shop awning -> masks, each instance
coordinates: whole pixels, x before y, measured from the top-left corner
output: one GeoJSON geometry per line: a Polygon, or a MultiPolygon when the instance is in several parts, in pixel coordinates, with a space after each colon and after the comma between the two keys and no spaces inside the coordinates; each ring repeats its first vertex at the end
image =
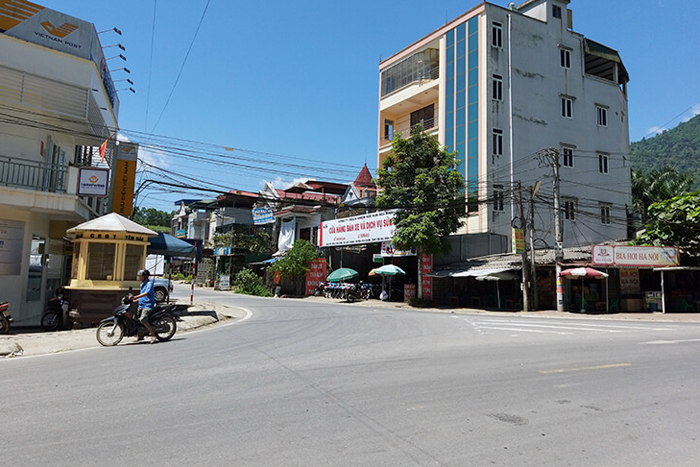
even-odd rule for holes
{"type": "Polygon", "coordinates": [[[452,277],[456,278],[465,277],[474,277],[494,275],[501,273],[520,270],[517,268],[489,268],[485,269],[469,268],[467,269],[455,269],[438,271],[434,271],[428,274],[429,276],[436,277],[452,277]]]}

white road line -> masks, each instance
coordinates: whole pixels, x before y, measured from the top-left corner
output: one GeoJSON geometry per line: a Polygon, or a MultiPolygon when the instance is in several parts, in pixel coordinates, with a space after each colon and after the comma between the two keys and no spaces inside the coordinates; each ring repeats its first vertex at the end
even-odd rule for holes
{"type": "Polygon", "coordinates": [[[692,342],[700,342],[700,339],[685,339],[683,340],[661,340],[645,342],[641,343],[642,344],[650,345],[669,344],[687,343],[692,342]]]}
{"type": "MultiPolygon", "coordinates": [[[[549,329],[564,329],[580,331],[594,332],[617,333],[626,332],[622,330],[604,329],[596,329],[576,327],[560,325],[531,324],[515,323],[511,323],[512,325],[520,327],[544,328],[549,329]]],[[[497,325],[500,323],[483,323],[489,325],[497,325]]],[[[482,327],[480,323],[473,323],[476,325],[482,327]]]]}
{"type": "Polygon", "coordinates": [[[500,327],[480,326],[476,329],[482,330],[480,329],[496,330],[511,331],[520,332],[543,333],[564,335],[571,335],[574,333],[568,332],[560,332],[543,330],[531,329],[516,328],[500,327]]]}
{"type": "MultiPolygon", "coordinates": [[[[576,326],[587,327],[615,328],[643,330],[666,331],[676,330],[678,328],[662,327],[650,327],[613,324],[597,324],[581,323],[576,326]]],[[[477,322],[482,322],[490,324],[500,324],[506,322],[512,324],[520,325],[520,322],[513,320],[480,320],[477,322]]],[[[571,325],[571,322],[564,322],[548,321],[549,324],[562,325],[571,325]]]]}

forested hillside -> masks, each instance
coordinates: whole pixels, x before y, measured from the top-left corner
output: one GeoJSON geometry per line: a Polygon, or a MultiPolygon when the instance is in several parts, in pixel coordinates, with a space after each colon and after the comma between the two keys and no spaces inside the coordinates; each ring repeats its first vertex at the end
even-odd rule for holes
{"type": "Polygon", "coordinates": [[[687,121],[654,137],[635,142],[630,145],[632,156],[632,166],[636,169],[641,169],[645,172],[655,169],[660,169],[664,167],[672,167],[682,173],[692,173],[695,177],[696,181],[700,180],[700,114],[687,121]]]}

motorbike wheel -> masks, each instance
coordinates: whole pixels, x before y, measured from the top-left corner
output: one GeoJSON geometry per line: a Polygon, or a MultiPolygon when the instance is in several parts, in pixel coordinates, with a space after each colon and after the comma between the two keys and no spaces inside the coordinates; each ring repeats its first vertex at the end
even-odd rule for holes
{"type": "Polygon", "coordinates": [[[106,322],[99,325],[96,332],[96,337],[99,343],[104,346],[115,346],[121,341],[124,336],[124,330],[121,324],[114,322],[106,322]]]}
{"type": "Polygon", "coordinates": [[[0,314],[0,334],[5,334],[9,333],[10,325],[9,321],[4,315],[0,314]]]}
{"type": "Polygon", "coordinates": [[[59,320],[59,315],[56,313],[50,312],[43,315],[41,321],[41,325],[44,330],[49,331],[54,331],[58,328],[60,323],[59,320]]]}
{"type": "Polygon", "coordinates": [[[175,320],[173,317],[165,315],[166,316],[162,316],[152,323],[156,336],[159,341],[167,341],[171,339],[175,334],[177,329],[177,325],[175,320]]]}

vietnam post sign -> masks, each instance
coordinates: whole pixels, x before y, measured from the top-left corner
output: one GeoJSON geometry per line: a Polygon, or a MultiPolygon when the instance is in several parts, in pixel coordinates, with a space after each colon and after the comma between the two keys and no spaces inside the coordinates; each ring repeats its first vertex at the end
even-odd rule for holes
{"type": "Polygon", "coordinates": [[[340,246],[357,244],[374,243],[389,241],[393,238],[396,229],[393,220],[396,210],[376,212],[363,215],[325,221],[321,223],[321,232],[319,242],[320,247],[340,246]]]}

